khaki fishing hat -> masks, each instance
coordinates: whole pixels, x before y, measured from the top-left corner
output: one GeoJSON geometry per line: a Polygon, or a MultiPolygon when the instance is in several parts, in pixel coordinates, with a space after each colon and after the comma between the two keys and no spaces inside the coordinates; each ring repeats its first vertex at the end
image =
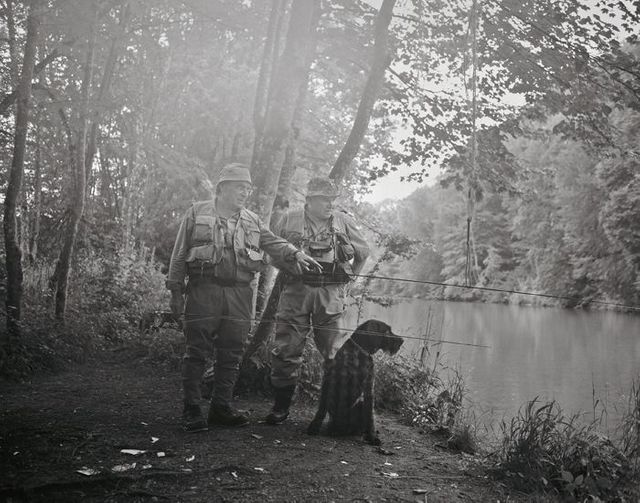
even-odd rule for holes
{"type": "Polygon", "coordinates": [[[332,198],[338,197],[339,193],[334,183],[330,178],[326,177],[316,177],[311,179],[308,183],[307,188],[307,192],[306,197],[322,196],[332,198]]]}
{"type": "Polygon", "coordinates": [[[249,167],[245,165],[240,163],[232,163],[225,166],[221,169],[219,177],[216,185],[217,185],[223,182],[231,181],[235,181],[252,183],[249,167]]]}

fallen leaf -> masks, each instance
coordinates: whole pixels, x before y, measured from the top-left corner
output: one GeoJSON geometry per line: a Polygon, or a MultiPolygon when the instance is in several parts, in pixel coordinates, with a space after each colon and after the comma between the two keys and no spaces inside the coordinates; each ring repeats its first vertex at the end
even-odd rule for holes
{"type": "Polygon", "coordinates": [[[19,454],[19,451],[15,451],[13,454],[13,456],[15,456],[19,454]]]}
{"type": "Polygon", "coordinates": [[[182,468],[181,471],[185,473],[192,473],[193,470],[189,468],[182,468]]]}
{"type": "Polygon", "coordinates": [[[191,462],[195,459],[195,455],[192,455],[186,458],[185,459],[186,462],[191,462]]]}
{"type": "Polygon", "coordinates": [[[384,466],[392,466],[392,464],[388,462],[386,462],[385,461],[384,466]]]}
{"type": "Polygon", "coordinates": [[[162,458],[160,457],[164,457],[166,456],[165,452],[164,452],[161,451],[156,453],[157,457],[162,458]]]}
{"type": "Polygon", "coordinates": [[[143,450],[135,449],[121,449],[120,452],[126,454],[128,454],[136,456],[142,454],[143,454],[147,451],[143,450]]]}
{"type": "Polygon", "coordinates": [[[398,478],[399,476],[399,474],[395,472],[382,472],[383,475],[390,478],[398,478]]]}
{"type": "Polygon", "coordinates": [[[140,423],[145,426],[149,426],[147,425],[149,424],[143,421],[140,423]]]}
{"type": "Polygon", "coordinates": [[[376,448],[376,452],[380,454],[389,456],[397,454],[395,452],[387,450],[381,447],[376,448]]]}
{"type": "Polygon", "coordinates": [[[238,475],[237,472],[233,471],[232,470],[231,475],[234,477],[232,478],[238,479],[238,475]]]}
{"type": "Polygon", "coordinates": [[[341,464],[345,464],[345,465],[349,463],[345,461],[340,461],[341,464]]]}
{"type": "Polygon", "coordinates": [[[99,471],[91,468],[84,467],[81,469],[75,471],[78,473],[86,476],[90,476],[95,475],[99,473],[99,471]]]}
{"type": "Polygon", "coordinates": [[[147,464],[142,466],[142,470],[146,470],[152,468],[152,465],[151,464],[147,464]]]}
{"type": "Polygon", "coordinates": [[[157,437],[151,437],[151,443],[153,444],[157,442],[158,440],[159,442],[159,438],[157,437]]]}
{"type": "Polygon", "coordinates": [[[136,467],[136,463],[135,462],[130,464],[117,465],[111,468],[112,471],[118,473],[127,471],[132,469],[136,467]]]}
{"type": "Polygon", "coordinates": [[[281,441],[279,440],[274,440],[274,444],[281,444],[281,441]]]}
{"type": "Polygon", "coordinates": [[[256,434],[252,434],[252,437],[256,439],[262,439],[263,437],[263,436],[256,434]]]}
{"type": "Polygon", "coordinates": [[[259,472],[262,473],[266,473],[266,470],[264,468],[260,467],[254,467],[254,470],[259,472]]]}
{"type": "Polygon", "coordinates": [[[574,478],[570,471],[561,470],[561,476],[564,481],[570,484],[574,482],[574,478]]]}

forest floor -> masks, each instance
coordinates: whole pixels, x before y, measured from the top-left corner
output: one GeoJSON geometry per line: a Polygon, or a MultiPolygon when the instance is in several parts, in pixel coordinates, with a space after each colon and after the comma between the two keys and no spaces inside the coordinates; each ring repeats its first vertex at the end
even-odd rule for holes
{"type": "Polygon", "coordinates": [[[373,447],[356,438],[307,437],[305,429],[314,412],[309,405],[294,406],[289,422],[275,427],[260,422],[271,405],[266,399],[239,400],[237,405],[250,413],[251,425],[239,429],[215,428],[203,433],[187,434],[181,428],[180,380],[178,373],[131,358],[124,362],[120,357],[105,361],[93,361],[52,376],[41,376],[27,383],[0,382],[0,501],[23,502],[118,501],[183,501],[188,502],[233,501],[406,501],[410,502],[519,501],[526,499],[487,476],[481,458],[450,452],[443,447],[444,440],[438,436],[422,434],[391,416],[377,415],[377,426],[384,445],[373,447]],[[146,451],[137,455],[124,453],[123,448],[146,451]]]}

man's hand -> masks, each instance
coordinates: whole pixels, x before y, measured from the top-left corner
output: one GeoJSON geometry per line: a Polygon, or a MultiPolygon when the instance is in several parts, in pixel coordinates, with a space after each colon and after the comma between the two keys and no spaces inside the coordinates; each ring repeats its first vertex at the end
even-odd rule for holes
{"type": "Polygon", "coordinates": [[[322,272],[322,268],[321,264],[311,257],[307,255],[302,251],[298,251],[295,255],[296,264],[296,268],[301,272],[310,271],[308,270],[314,269],[318,272],[322,272]]]}
{"type": "Polygon", "coordinates": [[[184,311],[184,298],[180,291],[176,290],[172,290],[171,293],[170,308],[176,321],[180,321],[184,311]]]}

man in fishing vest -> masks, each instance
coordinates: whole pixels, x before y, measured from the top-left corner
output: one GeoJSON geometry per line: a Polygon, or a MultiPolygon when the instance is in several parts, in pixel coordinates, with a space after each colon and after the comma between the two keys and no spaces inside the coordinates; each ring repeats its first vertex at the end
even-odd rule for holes
{"type": "Polygon", "coordinates": [[[276,236],[265,227],[257,215],[243,207],[252,190],[249,168],[240,164],[230,164],[221,169],[214,199],[195,203],[186,213],[179,228],[172,255],[166,285],[171,292],[171,309],[176,317],[184,315],[184,332],[186,340],[186,351],[183,358],[182,377],[184,392],[183,422],[186,431],[193,432],[206,430],[209,424],[239,426],[248,423],[247,417],[230,406],[230,402],[253,315],[253,290],[255,274],[263,269],[265,251],[274,259],[301,272],[320,265],[284,239],[276,236]],[[205,358],[215,349],[214,373],[215,381],[207,423],[200,409],[200,384],[205,367],[205,358]],[[186,293],[186,310],[184,298],[186,293]]]}
{"type": "MultiPolygon", "coordinates": [[[[315,345],[325,359],[332,359],[350,335],[344,328],[342,322],[344,307],[345,284],[352,280],[354,274],[359,274],[369,253],[369,247],[351,217],[343,212],[334,210],[333,202],[339,194],[330,178],[314,178],[308,182],[305,209],[292,210],[285,214],[274,230],[274,232],[296,245],[322,265],[322,273],[307,271],[300,275],[288,274],[281,296],[277,314],[276,333],[272,353],[271,381],[274,388],[275,402],[272,410],[266,418],[268,424],[279,424],[288,417],[290,406],[299,374],[306,337],[312,327],[315,345]]],[[[289,270],[285,263],[280,269],[289,270]]]]}

